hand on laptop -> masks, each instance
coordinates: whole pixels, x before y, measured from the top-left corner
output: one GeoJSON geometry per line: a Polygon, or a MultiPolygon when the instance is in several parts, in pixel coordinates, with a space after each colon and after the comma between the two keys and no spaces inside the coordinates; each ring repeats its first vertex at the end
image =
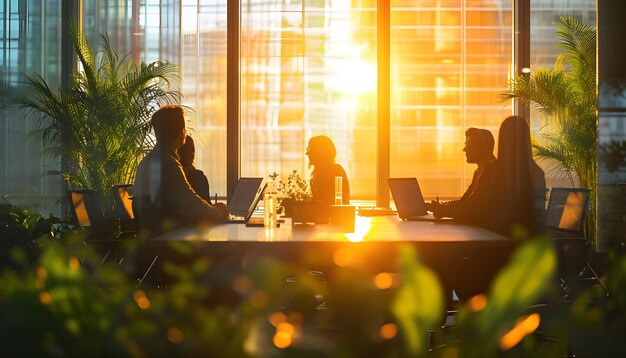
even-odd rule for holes
{"type": "Polygon", "coordinates": [[[428,211],[431,211],[436,218],[440,218],[443,217],[442,212],[441,214],[442,205],[438,200],[434,200],[429,203],[426,203],[426,207],[428,211]]]}
{"type": "Polygon", "coordinates": [[[216,203],[212,206],[216,209],[218,213],[218,218],[222,220],[224,220],[227,218],[229,214],[227,206],[223,203],[216,203]]]}

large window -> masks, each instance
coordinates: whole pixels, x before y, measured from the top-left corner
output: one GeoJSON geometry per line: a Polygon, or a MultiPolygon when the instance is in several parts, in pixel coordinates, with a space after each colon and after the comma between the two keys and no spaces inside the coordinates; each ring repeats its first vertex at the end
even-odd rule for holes
{"type": "Polygon", "coordinates": [[[305,150],[309,137],[317,135],[328,135],[337,147],[337,161],[344,166],[350,179],[352,197],[373,199],[375,194],[376,162],[376,0],[289,1],[246,0],[241,2],[241,137],[242,165],[241,172],[243,176],[266,176],[274,171],[286,175],[294,169],[307,176],[308,171],[305,150]]]}
{"type": "Polygon", "coordinates": [[[61,192],[61,183],[58,176],[50,175],[50,171],[58,168],[58,160],[54,158],[45,158],[41,156],[42,147],[34,140],[26,140],[26,135],[37,125],[28,119],[28,115],[14,107],[6,108],[12,101],[14,95],[25,95],[22,74],[32,75],[36,73],[45,78],[53,89],[60,85],[61,73],[61,0],[24,0],[22,1],[0,1],[0,19],[2,23],[0,30],[0,191],[0,197],[7,196],[13,204],[20,205],[38,206],[44,214],[55,210],[55,204],[61,192]]]}
{"type": "Polygon", "coordinates": [[[471,180],[475,165],[467,165],[463,151],[466,128],[477,127],[491,130],[496,138],[500,122],[511,113],[511,109],[499,103],[498,96],[506,87],[512,63],[511,42],[512,15],[511,1],[503,0],[465,1],[391,0],[391,176],[417,176],[425,196],[457,197],[462,194],[471,180]]]}
{"type": "MultiPolygon", "coordinates": [[[[488,128],[496,134],[499,123],[512,109],[498,102],[498,94],[503,90],[512,71],[512,2],[507,0],[393,0],[389,2],[370,0],[240,0],[238,18],[228,18],[228,0],[101,0],[82,2],[82,30],[93,45],[99,33],[107,33],[120,54],[131,53],[136,61],[166,60],[180,65],[182,103],[192,109],[187,117],[197,144],[196,165],[208,175],[212,189],[222,195],[226,193],[227,83],[227,22],[236,20],[239,24],[240,76],[240,172],[242,176],[265,176],[275,171],[284,175],[295,169],[308,177],[309,171],[305,150],[308,139],[315,135],[325,134],[332,138],[338,150],[337,160],[348,171],[353,199],[375,199],[377,177],[381,175],[376,163],[390,163],[390,176],[417,176],[426,196],[454,197],[461,195],[471,177],[474,167],[466,164],[463,152],[464,132],[470,126],[488,128]],[[378,157],[377,142],[378,5],[390,8],[390,157],[378,157]]],[[[17,5],[0,8],[8,32],[3,34],[3,79],[12,81],[21,70],[13,69],[19,63],[30,64],[19,59],[32,45],[47,55],[32,57],[45,59],[25,73],[39,72],[51,77],[58,63],[53,47],[59,43],[60,30],[54,31],[52,20],[38,19],[35,14],[49,15],[60,25],[60,1],[20,1],[15,3],[28,3],[33,14],[30,18],[17,5]],[[31,19],[38,23],[29,28],[41,35],[20,35],[22,19],[31,19]]],[[[9,174],[4,173],[2,185],[7,189],[9,174]]],[[[2,161],[13,160],[4,153],[2,161]]],[[[5,149],[14,144],[3,142],[5,149]]]]}
{"type": "MultiPolygon", "coordinates": [[[[530,28],[531,44],[530,58],[531,72],[539,68],[553,68],[558,54],[560,50],[555,46],[558,40],[555,34],[556,29],[555,25],[559,20],[561,16],[574,16],[595,27],[596,11],[596,0],[534,0],[530,2],[531,8],[530,28]]],[[[541,161],[539,163],[547,174],[546,179],[548,187],[566,187],[572,185],[567,177],[554,175],[555,162],[541,161]]],[[[547,124],[546,119],[537,113],[531,113],[531,125],[534,133],[547,124]]]]}
{"type": "Polygon", "coordinates": [[[180,66],[180,79],[181,103],[190,109],[187,114],[188,125],[196,146],[196,165],[205,172],[211,184],[211,190],[222,195],[226,194],[226,14],[227,0],[127,0],[113,1],[83,2],[83,30],[89,42],[95,44],[99,35],[107,33],[120,55],[131,53],[136,61],[169,61],[180,66]]]}

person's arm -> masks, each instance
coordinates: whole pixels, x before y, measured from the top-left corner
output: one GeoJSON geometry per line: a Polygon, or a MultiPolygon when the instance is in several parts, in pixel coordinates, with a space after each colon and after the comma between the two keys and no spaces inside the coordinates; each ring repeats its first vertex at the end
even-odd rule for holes
{"type": "Polygon", "coordinates": [[[224,205],[211,205],[195,193],[186,179],[182,166],[173,160],[163,167],[163,187],[164,203],[171,208],[176,215],[191,223],[195,223],[201,221],[217,221],[225,219],[228,215],[228,212],[224,205]]]}

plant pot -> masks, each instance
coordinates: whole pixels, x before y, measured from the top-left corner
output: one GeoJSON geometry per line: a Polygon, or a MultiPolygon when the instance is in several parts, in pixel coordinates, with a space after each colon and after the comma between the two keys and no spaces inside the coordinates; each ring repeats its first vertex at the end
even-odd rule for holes
{"type": "Polygon", "coordinates": [[[328,222],[328,213],[321,210],[319,201],[315,201],[309,200],[305,201],[301,201],[290,199],[283,199],[282,204],[286,218],[291,216],[293,224],[308,224],[306,223],[320,224],[328,222]]]}

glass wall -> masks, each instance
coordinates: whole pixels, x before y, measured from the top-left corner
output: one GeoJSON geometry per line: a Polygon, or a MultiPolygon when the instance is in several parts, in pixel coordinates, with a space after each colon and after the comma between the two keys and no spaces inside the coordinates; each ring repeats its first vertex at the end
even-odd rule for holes
{"type": "MultiPolygon", "coordinates": [[[[391,176],[417,176],[426,196],[456,197],[462,194],[472,176],[474,166],[466,164],[462,149],[465,129],[472,126],[487,128],[496,133],[499,122],[512,111],[498,102],[498,95],[506,86],[511,60],[511,0],[391,0],[391,158],[377,158],[376,138],[377,128],[377,0],[241,0],[240,5],[241,89],[241,176],[266,176],[275,171],[284,175],[295,169],[307,177],[309,173],[305,151],[308,139],[315,135],[325,134],[332,138],[338,150],[337,161],[345,167],[350,178],[353,199],[375,199],[377,160],[391,160],[391,176]]],[[[197,147],[196,165],[207,174],[213,189],[221,195],[226,193],[226,0],[83,0],[82,15],[83,32],[92,45],[97,44],[98,34],[107,33],[121,56],[131,52],[136,61],[166,60],[180,65],[182,103],[190,108],[188,119],[197,147]]],[[[59,75],[60,1],[21,1],[2,1],[3,33],[2,79],[8,83],[16,83],[19,72],[44,74],[47,79],[59,75]]],[[[10,158],[7,149],[18,145],[22,138],[8,133],[14,130],[3,117],[3,165],[5,172],[0,183],[3,192],[16,192],[9,186],[29,182],[13,176],[17,173],[30,181],[43,182],[41,164],[27,173],[24,163],[34,163],[30,160],[10,158]]],[[[21,151],[30,158],[39,153],[38,149],[21,151]]],[[[47,184],[38,184],[39,193],[47,184]]]]}
{"type": "Polygon", "coordinates": [[[498,95],[506,89],[512,62],[511,39],[512,18],[511,1],[503,0],[478,0],[474,1],[454,0],[391,0],[391,172],[392,177],[417,176],[424,196],[452,198],[461,196],[471,180],[475,165],[466,163],[463,150],[466,128],[477,127],[491,130],[496,138],[500,122],[511,113],[511,107],[500,104],[498,95]]]}
{"type": "Polygon", "coordinates": [[[333,140],[337,149],[337,161],[346,169],[351,185],[352,198],[374,199],[376,172],[376,0],[290,1],[247,0],[241,2],[241,126],[242,176],[266,176],[274,171],[285,176],[295,169],[309,178],[305,150],[309,137],[317,135],[327,135],[333,140]]]}
{"type": "Polygon", "coordinates": [[[211,190],[222,196],[226,196],[226,55],[227,0],[184,0],[182,4],[182,15],[181,28],[182,34],[181,53],[182,103],[192,109],[189,113],[189,125],[192,129],[191,134],[195,138],[196,152],[196,166],[206,174],[210,183],[211,190]]]}
{"type": "Polygon", "coordinates": [[[58,158],[41,158],[42,147],[34,140],[27,140],[26,135],[37,126],[35,119],[15,106],[6,108],[19,96],[27,96],[23,83],[23,75],[40,75],[49,83],[51,88],[58,88],[61,76],[61,0],[20,0],[0,2],[0,18],[2,22],[0,29],[0,159],[0,196],[5,197],[13,204],[37,207],[42,213],[54,212],[58,215],[60,211],[54,205],[60,195],[61,183],[60,178],[49,172],[58,168],[58,158]]]}
{"type": "MultiPolygon", "coordinates": [[[[559,22],[561,16],[574,16],[593,26],[596,24],[596,0],[531,0],[530,32],[531,38],[530,60],[532,73],[539,68],[553,69],[559,51],[555,46],[558,40],[555,34],[556,29],[555,23],[559,22]]],[[[555,164],[547,161],[539,161],[538,164],[543,168],[546,175],[546,182],[548,187],[567,187],[571,186],[569,179],[560,175],[556,175],[555,164]]],[[[531,113],[531,126],[534,133],[547,124],[546,118],[536,113],[531,113]]]]}
{"type": "Polygon", "coordinates": [[[96,44],[99,34],[107,34],[121,56],[131,53],[136,61],[169,61],[180,66],[180,78],[181,104],[187,106],[188,127],[196,145],[196,166],[205,172],[211,185],[211,189],[221,195],[226,195],[226,0],[132,0],[118,1],[101,0],[92,2],[83,2],[83,30],[90,44],[96,44]]]}

